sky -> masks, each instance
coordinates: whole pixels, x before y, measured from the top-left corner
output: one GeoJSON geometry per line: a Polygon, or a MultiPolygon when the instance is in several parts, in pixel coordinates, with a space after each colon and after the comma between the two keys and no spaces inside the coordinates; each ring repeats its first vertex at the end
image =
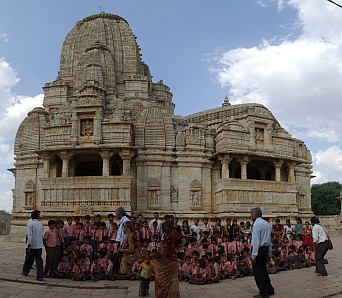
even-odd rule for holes
{"type": "MultiPolygon", "coordinates": [[[[170,1],[154,0],[34,0],[0,0],[0,208],[11,212],[14,177],[7,169],[13,168],[14,160],[13,146],[17,128],[30,110],[43,104],[42,86],[46,83],[55,80],[57,76],[62,45],[67,34],[79,20],[102,11],[119,15],[126,19],[137,38],[144,62],[149,65],[155,83],[162,79],[171,89],[176,107],[175,113],[183,116],[220,106],[226,94],[232,104],[245,103],[259,103],[265,105],[291,135],[304,141],[311,152],[313,160],[313,184],[335,181],[342,182],[342,132],[340,125],[342,118],[342,9],[325,0],[174,0],[170,1]]],[[[335,0],[341,5],[342,0],[335,0]]]]}

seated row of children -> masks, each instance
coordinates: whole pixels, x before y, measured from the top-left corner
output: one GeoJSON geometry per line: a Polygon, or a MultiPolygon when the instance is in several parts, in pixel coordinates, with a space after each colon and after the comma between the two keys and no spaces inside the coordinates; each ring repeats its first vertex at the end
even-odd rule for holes
{"type": "MultiPolygon", "coordinates": [[[[65,226],[62,220],[49,221],[49,227],[54,233],[49,232],[47,236],[56,235],[56,260],[51,260],[51,255],[48,263],[49,249],[49,241],[45,240],[47,251],[47,260],[46,264],[48,268],[44,272],[45,276],[49,276],[79,280],[91,279],[93,280],[108,279],[112,280],[116,278],[120,264],[120,257],[117,251],[118,245],[116,241],[117,225],[113,222],[109,223],[111,230],[105,222],[95,222],[90,225],[87,221],[85,223],[77,222],[72,226],[72,217],[65,226]]],[[[251,233],[247,233],[242,240],[241,234],[236,234],[234,238],[224,234],[221,238],[213,236],[207,231],[203,231],[200,238],[194,233],[188,240],[187,246],[179,249],[179,279],[195,284],[199,284],[217,282],[221,279],[242,277],[254,274],[250,257],[251,249],[251,233]]],[[[274,239],[272,254],[268,262],[268,269],[269,273],[285,270],[306,267],[314,264],[314,254],[310,246],[304,248],[302,239],[297,240],[285,238],[280,243],[274,239]]],[[[145,259],[148,263],[150,253],[160,248],[161,233],[157,222],[152,225],[153,229],[149,229],[147,221],[143,221],[137,230],[137,248],[139,255],[131,269],[130,279],[139,278],[145,259]]],[[[151,260],[152,270],[151,274],[153,279],[153,260],[151,260]]]]}

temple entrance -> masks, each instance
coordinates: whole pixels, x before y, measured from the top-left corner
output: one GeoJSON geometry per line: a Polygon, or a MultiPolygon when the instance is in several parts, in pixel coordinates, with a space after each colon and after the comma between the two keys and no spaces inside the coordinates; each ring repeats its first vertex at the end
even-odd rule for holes
{"type": "Polygon", "coordinates": [[[110,169],[110,175],[113,176],[121,176],[123,173],[123,162],[120,156],[116,154],[116,155],[113,156],[110,161],[111,168],[110,169]]]}
{"type": "Polygon", "coordinates": [[[74,163],[75,171],[74,169],[75,176],[102,176],[103,168],[103,164],[102,159],[99,155],[95,154],[91,155],[76,155],[74,158],[74,163]]]}

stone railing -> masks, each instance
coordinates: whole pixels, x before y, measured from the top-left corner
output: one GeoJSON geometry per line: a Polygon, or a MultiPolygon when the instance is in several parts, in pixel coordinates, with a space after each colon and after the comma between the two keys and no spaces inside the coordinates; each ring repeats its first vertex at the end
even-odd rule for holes
{"type": "Polygon", "coordinates": [[[0,235],[8,235],[10,231],[11,225],[11,214],[0,214],[0,235]]]}
{"type": "Polygon", "coordinates": [[[274,216],[282,212],[289,213],[298,211],[296,196],[297,191],[296,189],[296,185],[285,182],[267,181],[256,180],[236,179],[231,178],[227,179],[222,179],[217,183],[215,185],[215,198],[216,208],[222,212],[243,212],[250,211],[250,208],[257,206],[263,207],[269,215],[274,214],[274,216]]]}
{"type": "Polygon", "coordinates": [[[52,209],[64,207],[87,206],[93,207],[98,206],[112,206],[117,207],[130,205],[131,177],[122,177],[112,176],[108,177],[98,176],[90,176],[86,177],[67,177],[47,178],[41,179],[42,196],[39,205],[48,207],[52,209]]]}

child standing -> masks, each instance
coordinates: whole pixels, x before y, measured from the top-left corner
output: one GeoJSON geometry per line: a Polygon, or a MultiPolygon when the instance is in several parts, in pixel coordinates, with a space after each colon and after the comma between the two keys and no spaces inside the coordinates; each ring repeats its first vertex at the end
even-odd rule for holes
{"type": "Polygon", "coordinates": [[[146,257],[144,261],[140,266],[140,268],[138,274],[140,277],[139,296],[148,296],[149,294],[149,285],[152,274],[152,268],[153,266],[151,262],[151,258],[150,257],[146,257]]]}
{"type": "Polygon", "coordinates": [[[48,230],[44,233],[44,237],[43,240],[46,251],[46,262],[44,272],[44,277],[51,277],[53,272],[54,272],[57,267],[58,263],[58,252],[56,234],[55,229],[56,225],[54,220],[49,220],[48,222],[49,230],[48,230]]]}

